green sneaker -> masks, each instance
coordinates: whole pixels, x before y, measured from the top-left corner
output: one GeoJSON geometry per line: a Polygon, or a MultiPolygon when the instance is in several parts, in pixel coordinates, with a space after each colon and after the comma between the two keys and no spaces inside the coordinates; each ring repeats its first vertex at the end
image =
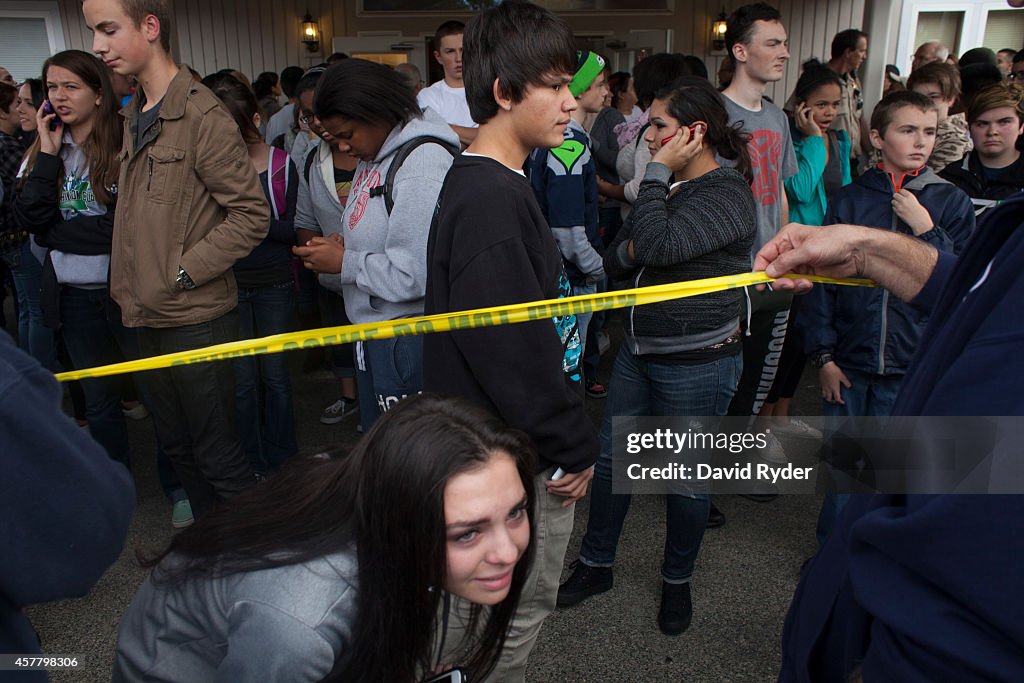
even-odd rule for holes
{"type": "Polygon", "coordinates": [[[172,509],[172,526],[177,529],[181,529],[191,526],[194,522],[194,516],[191,508],[190,501],[186,498],[175,502],[172,509]]]}

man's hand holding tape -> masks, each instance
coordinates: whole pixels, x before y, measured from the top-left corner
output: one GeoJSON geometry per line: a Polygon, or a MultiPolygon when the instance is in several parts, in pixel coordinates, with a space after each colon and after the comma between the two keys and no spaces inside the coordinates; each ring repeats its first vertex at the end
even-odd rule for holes
{"type": "MultiPolygon", "coordinates": [[[[773,289],[807,293],[813,284],[807,279],[781,277],[787,274],[802,274],[841,278],[852,277],[870,278],[899,298],[908,301],[918,296],[931,276],[940,258],[938,250],[926,243],[908,236],[876,229],[850,225],[835,225],[820,227],[789,223],[756,254],[753,271],[765,271],[768,276],[778,278],[773,284],[773,289]]],[[[955,260],[951,255],[943,255],[943,259],[955,260]]]]}

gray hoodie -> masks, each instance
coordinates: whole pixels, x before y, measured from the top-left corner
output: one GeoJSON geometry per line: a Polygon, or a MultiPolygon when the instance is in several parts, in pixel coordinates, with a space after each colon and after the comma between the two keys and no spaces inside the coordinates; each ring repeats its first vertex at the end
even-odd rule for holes
{"type": "Polygon", "coordinates": [[[389,217],[383,196],[369,197],[370,190],[383,184],[395,153],[400,146],[415,137],[434,136],[458,146],[458,137],[439,115],[427,107],[422,116],[392,130],[372,162],[360,161],[356,169],[351,192],[340,222],[321,223],[325,236],[340,231],[346,246],[341,274],[320,274],[320,281],[326,288],[343,293],[347,315],[354,324],[403,318],[422,314],[426,280],[426,246],[432,218],[443,182],[453,160],[449,151],[436,144],[421,145],[405,160],[396,176],[392,196],[395,204],[389,217]]]}
{"type": "MultiPolygon", "coordinates": [[[[298,564],[213,578],[199,577],[180,583],[155,583],[152,576],[144,582],[121,619],[112,679],[115,683],[145,681],[241,682],[246,681],[298,682],[322,680],[338,660],[349,657],[355,622],[358,562],[354,551],[347,551],[298,564]]],[[[178,561],[173,555],[165,563],[178,561]]]]}

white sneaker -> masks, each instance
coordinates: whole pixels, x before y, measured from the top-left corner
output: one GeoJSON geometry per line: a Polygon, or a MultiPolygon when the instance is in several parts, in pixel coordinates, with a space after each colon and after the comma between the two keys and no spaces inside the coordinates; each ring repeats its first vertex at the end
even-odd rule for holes
{"type": "Polygon", "coordinates": [[[339,423],[347,416],[358,412],[358,404],[356,399],[347,399],[341,398],[324,409],[320,417],[320,423],[331,425],[339,423]]]}
{"type": "Polygon", "coordinates": [[[772,428],[774,432],[799,438],[819,439],[822,438],[822,432],[811,426],[803,420],[792,418],[788,424],[782,424],[776,421],[772,428]]]}
{"type": "Polygon", "coordinates": [[[767,444],[766,448],[759,451],[761,458],[766,461],[775,464],[784,465],[789,462],[784,449],[781,443],[774,433],[769,431],[766,436],[767,444]]]}

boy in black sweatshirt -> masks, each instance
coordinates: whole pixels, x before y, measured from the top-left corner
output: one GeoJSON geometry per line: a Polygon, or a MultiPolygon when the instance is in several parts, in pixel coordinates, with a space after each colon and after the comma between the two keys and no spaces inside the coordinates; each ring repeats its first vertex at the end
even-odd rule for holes
{"type": "MultiPolygon", "coordinates": [[[[463,34],[466,94],[472,116],[480,125],[475,142],[452,165],[440,194],[428,242],[425,314],[432,314],[568,296],[572,293],[557,246],[521,167],[534,147],[558,147],[577,103],[568,87],[577,62],[571,30],[550,12],[528,3],[506,3],[477,15],[463,34]]],[[[424,390],[469,397],[531,436],[539,454],[540,470],[536,476],[535,559],[499,663],[487,680],[522,681],[527,659],[545,617],[554,609],[561,568],[573,524],[574,503],[585,495],[598,449],[596,431],[583,409],[580,361],[581,345],[574,315],[519,324],[425,336],[424,341],[424,390]]],[[[458,664],[459,651],[452,649],[442,654],[442,663],[458,664]]],[[[445,641],[454,649],[462,638],[451,632],[445,641]]],[[[450,630],[459,630],[462,619],[452,619],[450,630]]]]}

